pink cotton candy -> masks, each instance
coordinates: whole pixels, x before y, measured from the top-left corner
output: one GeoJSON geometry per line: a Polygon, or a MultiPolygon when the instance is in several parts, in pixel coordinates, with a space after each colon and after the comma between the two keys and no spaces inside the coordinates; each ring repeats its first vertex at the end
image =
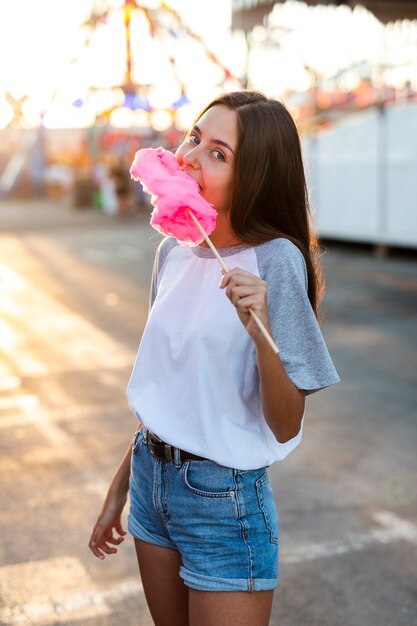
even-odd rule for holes
{"type": "Polygon", "coordinates": [[[154,207],[151,217],[151,225],[162,234],[175,237],[181,245],[193,247],[201,243],[204,238],[193,222],[186,209],[190,209],[208,235],[212,233],[216,226],[217,212],[200,194],[198,183],[187,173],[181,169],[173,153],[160,147],[156,149],[142,149],[136,152],[130,171],[131,177],[141,183],[145,192],[152,195],[151,202],[154,207]]]}

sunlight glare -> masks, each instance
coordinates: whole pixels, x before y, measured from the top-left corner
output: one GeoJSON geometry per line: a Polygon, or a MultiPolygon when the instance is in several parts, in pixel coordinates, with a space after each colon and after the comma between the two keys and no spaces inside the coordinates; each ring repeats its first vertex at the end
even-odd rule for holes
{"type": "Polygon", "coordinates": [[[138,110],[134,112],[134,125],[138,128],[145,129],[145,128],[149,129],[150,128],[150,124],[149,113],[143,110],[138,110]]]}
{"type": "Polygon", "coordinates": [[[112,126],[116,128],[129,128],[133,126],[135,121],[134,112],[130,109],[126,107],[119,107],[111,112],[109,119],[112,126]]]}
{"type": "Polygon", "coordinates": [[[16,376],[9,376],[5,377],[1,377],[0,380],[0,391],[4,392],[7,391],[11,391],[17,389],[22,385],[22,381],[20,377],[16,376]]]}
{"type": "Polygon", "coordinates": [[[151,124],[155,131],[163,131],[169,128],[172,124],[172,116],[170,112],[162,110],[152,112],[150,117],[151,119],[151,124]]]}
{"type": "Polygon", "coordinates": [[[11,106],[7,103],[5,98],[0,94],[0,129],[4,128],[12,121],[13,117],[13,111],[11,106]]]}
{"type": "Polygon", "coordinates": [[[181,95],[181,91],[179,86],[177,82],[172,81],[169,83],[165,83],[162,85],[158,85],[152,88],[149,92],[148,96],[149,102],[152,107],[156,109],[161,109],[168,108],[175,102],[179,99],[181,95]]]}
{"type": "Polygon", "coordinates": [[[175,116],[175,124],[177,128],[181,131],[185,131],[189,129],[192,125],[199,111],[194,106],[190,105],[185,105],[176,111],[175,116]]]}
{"type": "Polygon", "coordinates": [[[86,128],[93,125],[96,117],[95,112],[89,104],[79,108],[74,107],[70,102],[62,103],[58,101],[49,108],[44,117],[44,126],[51,129],[58,128],[86,128]]]}
{"type": "Polygon", "coordinates": [[[0,348],[3,350],[8,351],[16,347],[18,341],[18,337],[11,327],[4,321],[0,320],[0,348]]]}
{"type": "Polygon", "coordinates": [[[1,289],[11,292],[20,291],[24,289],[27,284],[25,280],[10,268],[2,263],[0,266],[0,285],[1,289]]]}

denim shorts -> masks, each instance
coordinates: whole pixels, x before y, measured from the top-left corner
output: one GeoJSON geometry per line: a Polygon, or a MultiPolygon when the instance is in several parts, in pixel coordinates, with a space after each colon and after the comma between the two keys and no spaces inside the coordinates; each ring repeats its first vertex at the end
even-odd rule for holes
{"type": "Polygon", "coordinates": [[[265,467],[255,470],[238,470],[225,467],[208,460],[189,460],[185,462],[170,462],[152,457],[144,439],[144,428],[134,434],[131,462],[130,487],[130,508],[128,516],[128,529],[131,535],[145,542],[179,551],[182,561],[179,574],[189,588],[205,591],[258,591],[275,589],[278,585],[278,517],[273,494],[265,467]]]}

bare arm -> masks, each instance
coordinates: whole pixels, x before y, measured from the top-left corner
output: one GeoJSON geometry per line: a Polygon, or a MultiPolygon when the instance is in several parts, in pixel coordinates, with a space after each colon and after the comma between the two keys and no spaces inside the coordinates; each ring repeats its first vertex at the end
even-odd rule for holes
{"type": "MultiPolygon", "coordinates": [[[[130,468],[132,449],[132,442],[131,442],[111,481],[107,494],[89,540],[89,547],[95,556],[101,559],[105,559],[105,554],[115,554],[117,549],[108,544],[119,545],[124,539],[125,531],[122,526],[121,517],[126,502],[129,489],[130,468]],[[113,529],[120,535],[114,537],[113,529]]],[[[139,424],[136,432],[141,428],[141,424],[139,424]]]]}
{"type": "MultiPolygon", "coordinates": [[[[132,451],[132,447],[133,443],[131,441],[129,445],[125,454],[114,475],[109,487],[109,491],[115,492],[121,494],[127,494],[129,489],[130,469],[132,451]]],[[[136,432],[143,426],[139,423],[139,424],[135,432],[136,432]]]]}
{"type": "Polygon", "coordinates": [[[294,437],[299,431],[304,410],[305,400],[305,393],[297,388],[288,376],[282,364],[280,357],[274,353],[250,314],[248,309],[253,309],[261,319],[271,336],[266,298],[267,288],[266,282],[244,270],[235,268],[224,275],[220,287],[226,289],[227,295],[236,308],[237,314],[255,343],[260,380],[263,413],[268,424],[278,441],[284,443],[294,437]]]}
{"type": "Polygon", "coordinates": [[[256,348],[258,366],[260,378],[262,406],[265,419],[279,442],[284,443],[297,435],[300,429],[305,403],[305,393],[294,385],[284,369],[279,355],[275,354],[262,335],[258,335],[254,340],[256,348]]]}

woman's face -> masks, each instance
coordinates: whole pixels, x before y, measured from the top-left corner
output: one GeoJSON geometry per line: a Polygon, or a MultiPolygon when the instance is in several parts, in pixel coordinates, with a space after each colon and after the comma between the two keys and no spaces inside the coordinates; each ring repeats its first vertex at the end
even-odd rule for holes
{"type": "Polygon", "coordinates": [[[230,212],[234,178],[234,162],[237,144],[237,117],[235,112],[222,105],[215,105],[203,114],[192,129],[187,134],[185,139],[176,152],[176,157],[181,168],[192,176],[199,183],[202,196],[220,213],[230,212]]]}

